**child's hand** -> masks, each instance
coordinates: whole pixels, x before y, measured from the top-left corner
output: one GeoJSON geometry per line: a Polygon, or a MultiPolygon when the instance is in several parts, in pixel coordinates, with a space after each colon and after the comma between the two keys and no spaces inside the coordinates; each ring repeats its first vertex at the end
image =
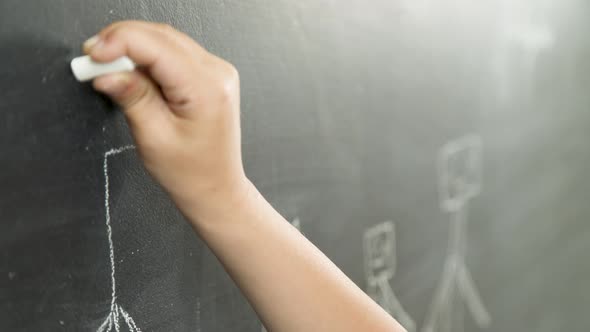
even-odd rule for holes
{"type": "Polygon", "coordinates": [[[108,95],[121,106],[126,116],[140,154],[148,171],[171,195],[181,210],[199,215],[201,210],[220,208],[247,195],[251,185],[244,174],[241,157],[239,112],[240,106],[239,78],[236,69],[229,63],[209,53],[186,35],[166,25],[143,22],[128,21],[112,24],[84,44],[84,51],[98,62],[109,62],[127,54],[142,70],[108,75],[94,80],[95,89],[108,95]]]}

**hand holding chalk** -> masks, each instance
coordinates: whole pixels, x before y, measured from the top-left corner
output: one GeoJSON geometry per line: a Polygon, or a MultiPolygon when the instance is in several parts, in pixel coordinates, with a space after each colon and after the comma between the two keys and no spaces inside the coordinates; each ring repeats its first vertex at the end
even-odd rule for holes
{"type": "Polygon", "coordinates": [[[72,62],[72,70],[79,80],[93,80],[92,87],[111,98],[125,115],[137,149],[148,171],[166,190],[182,210],[197,213],[205,219],[213,214],[224,213],[227,202],[239,200],[250,193],[251,184],[245,175],[241,160],[239,75],[234,66],[207,51],[188,36],[172,28],[155,23],[128,21],[111,24],[83,44],[83,52],[90,57],[83,57],[72,62]],[[144,70],[132,70],[136,65],[144,70]]]}
{"type": "Polygon", "coordinates": [[[74,75],[78,81],[82,82],[89,81],[95,78],[103,75],[112,73],[133,71],[136,67],[133,61],[129,57],[125,56],[121,57],[114,61],[105,63],[100,63],[93,61],[89,55],[75,58],[71,62],[71,68],[74,75]]]}

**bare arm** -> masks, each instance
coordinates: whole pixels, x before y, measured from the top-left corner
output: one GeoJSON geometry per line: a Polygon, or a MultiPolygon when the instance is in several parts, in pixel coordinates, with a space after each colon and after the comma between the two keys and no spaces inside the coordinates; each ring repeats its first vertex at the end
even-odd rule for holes
{"type": "Polygon", "coordinates": [[[214,252],[260,316],[270,331],[292,332],[309,331],[383,331],[402,332],[403,328],[366,295],[311,243],[286,221],[259,193],[244,174],[241,157],[239,110],[239,76],[232,65],[209,53],[187,36],[167,26],[143,22],[121,22],[108,27],[83,47],[96,61],[111,61],[125,54],[147,70],[98,77],[93,87],[109,96],[121,106],[126,116],[140,154],[148,171],[165,188],[196,231],[214,252]]]}

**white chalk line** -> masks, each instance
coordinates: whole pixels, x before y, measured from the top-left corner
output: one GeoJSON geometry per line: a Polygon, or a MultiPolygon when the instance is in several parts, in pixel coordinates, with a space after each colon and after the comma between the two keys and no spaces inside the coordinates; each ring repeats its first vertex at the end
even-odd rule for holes
{"type": "Polygon", "coordinates": [[[109,315],[103,322],[97,330],[98,332],[102,332],[105,331],[106,328],[108,332],[109,331],[111,330],[111,320],[109,315]]]}
{"type": "Polygon", "coordinates": [[[301,232],[301,222],[299,218],[295,218],[292,222],[291,224],[299,231],[301,232]]]}
{"type": "Polygon", "coordinates": [[[197,331],[195,332],[201,332],[201,303],[200,298],[197,298],[197,331]]]}
{"type": "Polygon", "coordinates": [[[119,310],[124,318],[124,319],[127,323],[129,327],[130,325],[131,331],[129,332],[141,332],[141,331],[137,326],[133,319],[123,308],[119,306],[119,310]]]}
{"type": "Polygon", "coordinates": [[[116,303],[117,295],[115,255],[110,209],[110,184],[108,170],[108,163],[109,157],[120,154],[127,151],[135,149],[135,146],[131,145],[127,145],[119,148],[112,149],[104,153],[103,165],[104,185],[104,193],[105,222],[107,229],[107,233],[109,248],[109,254],[111,270],[111,297],[110,313],[97,330],[97,332],[111,332],[113,328],[117,332],[121,332],[119,320],[121,315],[130,332],[141,332],[133,319],[121,306],[116,303]]]}

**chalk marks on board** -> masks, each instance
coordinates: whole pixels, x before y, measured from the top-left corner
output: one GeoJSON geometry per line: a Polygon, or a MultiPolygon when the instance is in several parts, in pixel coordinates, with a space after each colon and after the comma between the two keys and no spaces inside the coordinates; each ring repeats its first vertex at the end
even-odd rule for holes
{"type": "Polygon", "coordinates": [[[390,280],[394,277],[396,268],[395,235],[395,227],[394,223],[390,221],[386,221],[371,227],[365,231],[363,239],[363,248],[365,275],[368,287],[367,291],[368,295],[372,298],[388,312],[400,322],[408,332],[415,332],[416,326],[410,315],[404,309],[397,298],[390,284],[390,280]]]}
{"type": "Polygon", "coordinates": [[[196,332],[201,332],[201,302],[199,298],[197,298],[196,310],[197,328],[196,332]]]}
{"type": "MultiPolygon", "coordinates": [[[[454,332],[462,330],[462,307],[454,308],[454,301],[458,295],[467,307],[479,328],[488,328],[491,323],[491,316],[485,307],[465,262],[466,246],[466,234],[468,202],[480,194],[482,181],[482,139],[477,135],[471,134],[448,142],[439,150],[437,159],[438,185],[441,210],[450,215],[450,237],[447,257],[444,266],[442,277],[436,290],[421,332],[454,332]],[[461,326],[452,326],[458,316],[461,326]]],[[[365,273],[368,294],[403,325],[405,329],[411,332],[416,330],[416,324],[400,303],[391,286],[390,281],[395,276],[396,264],[396,240],[395,225],[391,220],[369,227],[363,235],[363,246],[365,273]]]]}
{"type": "Polygon", "coordinates": [[[136,148],[133,146],[129,145],[107,151],[104,155],[103,162],[104,184],[104,197],[105,219],[109,248],[109,253],[111,272],[111,300],[110,313],[97,330],[97,332],[109,332],[113,331],[117,332],[121,332],[121,324],[126,324],[129,332],[141,332],[141,330],[137,325],[131,316],[122,306],[117,303],[117,290],[116,277],[115,254],[112,231],[110,207],[110,191],[108,162],[110,158],[125,152],[136,148]]]}
{"type": "MultiPolygon", "coordinates": [[[[467,135],[447,143],[439,150],[437,161],[439,201],[441,210],[449,214],[450,222],[448,253],[444,266],[443,273],[433,298],[421,332],[444,332],[459,331],[463,326],[453,326],[459,313],[462,320],[462,307],[455,307],[455,299],[461,299],[480,328],[488,328],[491,323],[491,317],[485,306],[465,261],[466,247],[466,229],[468,222],[468,203],[480,194],[482,182],[482,139],[477,135],[467,135]]],[[[393,291],[391,283],[396,271],[396,239],[395,224],[391,221],[385,221],[369,228],[364,232],[363,241],[364,268],[368,294],[403,325],[408,332],[416,331],[416,323],[405,310],[393,291]]],[[[96,332],[121,332],[121,326],[125,325],[130,332],[141,332],[131,315],[117,302],[117,293],[115,255],[110,208],[109,159],[115,156],[134,149],[134,146],[123,146],[106,152],[103,158],[105,223],[108,237],[111,272],[111,301],[110,312],[96,332]]],[[[301,232],[301,220],[296,218],[290,223],[301,232]]],[[[200,302],[196,313],[200,316],[200,302]]],[[[262,325],[261,332],[268,332],[262,325]]]]}
{"type": "Polygon", "coordinates": [[[291,223],[295,228],[301,232],[301,222],[299,218],[295,218],[297,219],[294,219],[291,223]]]}
{"type": "Polygon", "coordinates": [[[482,141],[480,137],[476,135],[468,135],[449,142],[442,147],[439,151],[437,160],[438,182],[438,186],[441,209],[446,212],[453,213],[461,210],[465,207],[469,200],[479,195],[481,191],[482,175],[482,141]]]}
{"type": "Polygon", "coordinates": [[[448,254],[441,279],[430,307],[422,332],[445,332],[456,331],[463,326],[453,327],[454,315],[453,304],[457,294],[469,310],[474,320],[480,328],[490,327],[491,319],[490,315],[485,307],[465,262],[466,246],[466,228],[468,221],[468,202],[481,193],[482,173],[482,139],[476,135],[468,135],[449,142],[440,149],[437,163],[439,179],[440,208],[450,215],[450,225],[448,254]]]}

